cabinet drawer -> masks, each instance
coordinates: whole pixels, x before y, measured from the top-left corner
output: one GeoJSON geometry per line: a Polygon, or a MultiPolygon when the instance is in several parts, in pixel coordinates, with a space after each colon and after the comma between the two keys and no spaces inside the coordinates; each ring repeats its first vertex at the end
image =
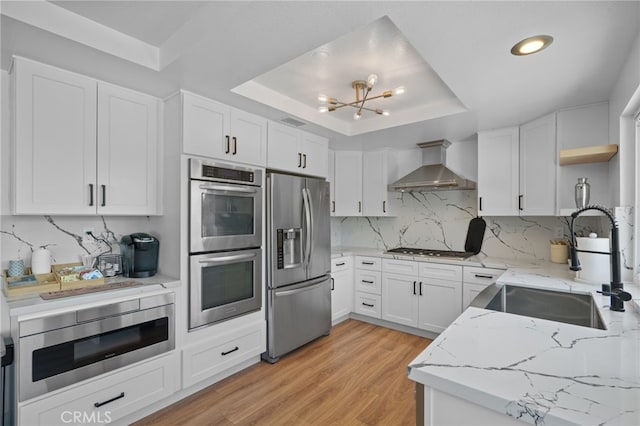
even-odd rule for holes
{"type": "Polygon", "coordinates": [[[419,274],[420,278],[432,278],[453,281],[462,281],[462,266],[457,265],[453,265],[433,263],[419,262],[419,274]]]}
{"type": "Polygon", "coordinates": [[[381,296],[379,295],[367,294],[369,293],[355,292],[355,303],[354,310],[356,313],[373,317],[380,319],[381,317],[381,296]]]}
{"type": "Polygon", "coordinates": [[[352,257],[342,256],[344,257],[334,258],[331,261],[331,272],[333,273],[342,271],[351,268],[352,262],[352,257]]]}
{"type": "Polygon", "coordinates": [[[416,276],[419,274],[419,263],[412,261],[399,260],[391,259],[383,259],[383,271],[389,273],[402,274],[416,276]]]}
{"type": "Polygon", "coordinates": [[[364,269],[376,271],[381,271],[381,258],[375,257],[360,256],[356,256],[355,268],[360,269],[364,269]]]}
{"type": "Polygon", "coordinates": [[[355,291],[370,293],[381,295],[381,272],[362,270],[356,270],[355,277],[355,291]]]}
{"type": "Polygon", "coordinates": [[[260,354],[266,350],[266,345],[264,337],[264,322],[237,329],[233,332],[194,345],[183,350],[183,387],[188,387],[200,381],[222,372],[240,363],[260,354]]]}
{"type": "Polygon", "coordinates": [[[22,404],[18,410],[18,424],[31,425],[104,424],[116,421],[174,393],[178,388],[177,355],[174,353],[110,375],[58,393],[31,403],[22,404]]]}
{"type": "Polygon", "coordinates": [[[494,283],[505,271],[501,269],[496,269],[477,267],[469,267],[465,266],[463,272],[463,281],[466,283],[470,283],[483,284],[488,285],[494,283]]]}

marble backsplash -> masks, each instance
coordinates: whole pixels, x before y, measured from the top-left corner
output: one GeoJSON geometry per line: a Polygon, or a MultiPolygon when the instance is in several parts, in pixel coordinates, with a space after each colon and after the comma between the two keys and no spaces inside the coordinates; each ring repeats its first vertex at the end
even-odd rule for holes
{"type": "MultiPolygon", "coordinates": [[[[401,246],[463,251],[469,222],[477,213],[477,191],[441,191],[398,194],[397,217],[362,217],[332,218],[332,244],[336,245],[388,249],[401,246]]],[[[570,218],[565,217],[484,217],[487,224],[481,253],[493,257],[537,261],[550,259],[549,240],[556,239],[555,232],[560,227],[564,239],[568,241],[570,218]]],[[[620,228],[623,270],[623,279],[631,281],[633,267],[632,246],[633,230],[631,208],[616,208],[615,212],[620,228]]],[[[576,223],[577,235],[587,235],[592,231],[603,237],[609,234],[609,224],[601,217],[581,216],[576,223]]]]}
{"type": "Polygon", "coordinates": [[[157,235],[151,228],[149,217],[118,217],[88,216],[78,217],[56,216],[1,216],[0,231],[2,270],[6,269],[9,260],[16,259],[23,259],[26,266],[30,266],[32,250],[42,247],[49,249],[52,254],[52,263],[61,263],[80,262],[82,255],[90,255],[96,257],[100,254],[112,253],[116,254],[120,253],[118,244],[122,236],[135,232],[146,232],[157,235]],[[88,229],[93,230],[93,236],[83,233],[88,229]]]}

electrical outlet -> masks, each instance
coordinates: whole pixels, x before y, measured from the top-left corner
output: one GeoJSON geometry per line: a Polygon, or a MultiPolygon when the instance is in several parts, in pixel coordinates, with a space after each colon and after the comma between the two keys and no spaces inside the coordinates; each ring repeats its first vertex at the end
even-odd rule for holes
{"type": "Polygon", "coordinates": [[[93,227],[84,227],[82,231],[83,235],[93,234],[95,231],[93,227]]]}
{"type": "Polygon", "coordinates": [[[564,236],[564,228],[562,227],[555,227],[554,230],[553,234],[554,238],[563,238],[564,236]]]}

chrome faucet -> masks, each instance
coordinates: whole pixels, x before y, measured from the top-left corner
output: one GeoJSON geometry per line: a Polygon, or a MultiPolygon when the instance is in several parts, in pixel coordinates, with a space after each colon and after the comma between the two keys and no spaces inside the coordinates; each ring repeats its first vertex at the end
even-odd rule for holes
{"type": "Polygon", "coordinates": [[[570,256],[571,261],[570,270],[579,272],[581,268],[577,253],[582,252],[609,255],[611,268],[611,281],[609,285],[603,284],[603,289],[600,293],[610,296],[611,300],[610,305],[610,309],[615,311],[625,312],[623,302],[630,300],[632,296],[627,292],[623,291],[623,284],[621,280],[621,270],[619,240],[619,228],[614,218],[606,208],[596,205],[589,205],[572,213],[571,227],[570,256]],[[611,223],[611,252],[605,252],[585,250],[579,250],[576,245],[576,239],[574,229],[574,223],[578,216],[588,210],[596,210],[605,214],[611,223]]]}

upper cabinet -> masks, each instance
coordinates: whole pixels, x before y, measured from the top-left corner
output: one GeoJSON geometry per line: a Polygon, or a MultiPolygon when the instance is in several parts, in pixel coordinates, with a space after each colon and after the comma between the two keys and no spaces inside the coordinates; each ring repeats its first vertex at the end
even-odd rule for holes
{"type": "Polygon", "coordinates": [[[556,121],[554,113],[518,127],[514,127],[478,133],[478,213],[485,216],[543,216],[556,214],[556,121]]]}
{"type": "Polygon", "coordinates": [[[115,215],[152,215],[161,213],[159,190],[159,130],[160,100],[147,95],[23,58],[14,58],[12,72],[14,108],[13,165],[12,193],[14,214],[45,214],[78,215],[102,214],[115,215]]]}
{"type": "Polygon", "coordinates": [[[362,185],[363,181],[362,168],[362,163],[363,153],[360,151],[335,151],[334,173],[335,193],[335,205],[332,211],[334,216],[362,216],[362,185]]]}
{"type": "Polygon", "coordinates": [[[267,168],[327,178],[328,170],[328,139],[276,122],[268,121],[268,147],[267,168]]]}
{"type": "Polygon", "coordinates": [[[212,100],[187,92],[182,92],[183,112],[183,153],[219,159],[223,159],[261,166],[266,164],[266,154],[267,120],[261,117],[238,110],[212,100]]]}

